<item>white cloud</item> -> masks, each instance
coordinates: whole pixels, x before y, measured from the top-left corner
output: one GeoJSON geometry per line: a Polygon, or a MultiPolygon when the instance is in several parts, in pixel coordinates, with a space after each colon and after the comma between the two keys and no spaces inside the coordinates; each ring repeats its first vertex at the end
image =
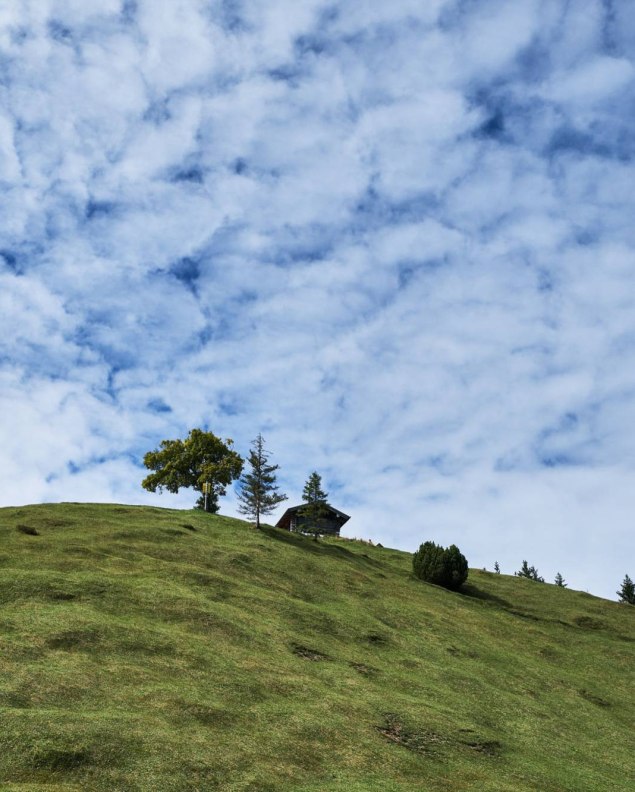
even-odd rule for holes
{"type": "Polygon", "coordinates": [[[353,33],[382,25],[393,26],[410,23],[415,21],[420,25],[429,25],[436,22],[440,12],[447,3],[447,0],[430,0],[423,5],[417,0],[402,0],[391,5],[362,2],[352,2],[344,4],[337,9],[336,27],[338,31],[353,33]]]}
{"type": "Polygon", "coordinates": [[[14,129],[12,121],[5,117],[0,116],[0,181],[7,183],[15,183],[20,181],[21,172],[20,165],[14,142],[14,129]]]}
{"type": "Polygon", "coordinates": [[[599,101],[608,97],[627,86],[633,79],[635,75],[635,68],[630,60],[623,58],[618,58],[602,56],[597,56],[567,71],[554,74],[542,92],[544,96],[555,101],[567,103],[582,103],[586,106],[595,101],[599,101]]]}
{"type": "Polygon", "coordinates": [[[31,8],[43,7],[40,12],[44,11],[47,16],[41,16],[40,20],[49,19],[59,20],[73,27],[85,25],[92,21],[100,21],[111,15],[115,15],[120,12],[122,4],[121,0],[93,0],[88,4],[80,0],[29,0],[25,4],[31,8]]]}
{"type": "Polygon", "coordinates": [[[463,68],[480,79],[497,70],[507,67],[511,59],[519,53],[541,29],[540,3],[535,0],[526,0],[512,4],[499,0],[492,2],[472,6],[472,12],[466,16],[459,28],[460,32],[454,43],[463,68]]]}
{"type": "Polygon", "coordinates": [[[352,513],[350,532],[411,550],[426,538],[459,543],[474,564],[516,569],[525,557],[550,578],[559,569],[572,585],[613,597],[632,547],[628,485],[635,463],[628,432],[633,420],[635,338],[632,131],[633,68],[628,58],[629,25],[606,22],[602,3],[518,2],[349,3],[245,2],[230,12],[198,0],[138,3],[137,13],[123,19],[120,2],[25,3],[0,10],[0,42],[6,51],[1,170],[0,299],[4,362],[0,390],[6,442],[0,456],[4,504],[54,499],[191,504],[191,494],[155,497],[140,489],[142,454],[163,439],[202,425],[236,440],[241,452],[260,429],[277,458],[292,502],[312,468],[323,473],[336,505],[352,513]]]}
{"type": "Polygon", "coordinates": [[[570,68],[587,58],[589,54],[601,48],[607,9],[603,0],[579,0],[575,3],[555,3],[547,1],[542,3],[541,18],[552,23],[547,29],[550,35],[551,43],[549,50],[549,56],[554,68],[570,68]]]}
{"type": "Polygon", "coordinates": [[[141,71],[147,83],[159,94],[173,90],[193,81],[203,81],[215,67],[214,53],[208,25],[202,12],[204,4],[188,0],[146,0],[138,5],[137,22],[144,45],[141,71]]]}

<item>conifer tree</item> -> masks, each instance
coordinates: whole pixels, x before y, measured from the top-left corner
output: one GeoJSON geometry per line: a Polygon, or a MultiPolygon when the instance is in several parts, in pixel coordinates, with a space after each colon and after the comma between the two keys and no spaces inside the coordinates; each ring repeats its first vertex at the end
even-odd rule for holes
{"type": "Polygon", "coordinates": [[[563,577],[560,572],[557,572],[556,576],[555,577],[555,585],[559,587],[567,587],[567,585],[563,577]]]}
{"type": "Polygon", "coordinates": [[[533,565],[529,566],[527,561],[523,560],[520,570],[515,573],[516,576],[522,577],[539,582],[545,582],[543,577],[539,576],[538,571],[533,565]]]}
{"type": "Polygon", "coordinates": [[[319,536],[323,532],[321,529],[321,521],[328,513],[329,507],[327,499],[329,494],[322,490],[321,476],[315,471],[311,473],[304,486],[302,497],[305,503],[297,513],[303,518],[300,529],[304,533],[308,533],[313,535],[316,542],[319,536]]]}
{"type": "Polygon", "coordinates": [[[628,574],[626,574],[622,583],[620,591],[617,592],[620,602],[628,604],[635,605],[635,583],[630,578],[628,574]]]}
{"type": "Polygon", "coordinates": [[[260,529],[260,517],[272,513],[278,504],[287,499],[286,495],[278,491],[275,471],[280,467],[269,463],[269,454],[264,448],[264,440],[260,432],[253,442],[247,461],[250,467],[250,471],[243,474],[239,479],[237,494],[239,503],[238,510],[253,520],[256,528],[260,529]]]}
{"type": "Polygon", "coordinates": [[[500,567],[497,561],[495,561],[494,568],[494,570],[496,574],[500,574],[500,567]]]}

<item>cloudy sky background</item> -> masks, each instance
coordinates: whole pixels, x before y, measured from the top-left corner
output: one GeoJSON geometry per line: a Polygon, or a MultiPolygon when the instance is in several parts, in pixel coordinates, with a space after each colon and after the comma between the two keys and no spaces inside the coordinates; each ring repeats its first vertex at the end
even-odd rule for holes
{"type": "MultiPolygon", "coordinates": [[[[559,569],[571,586],[612,598],[626,571],[634,576],[635,458],[635,20],[629,0],[346,0],[14,0],[0,3],[0,478],[0,504],[85,500],[191,506],[193,493],[152,495],[140,489],[143,453],[197,425],[234,440],[241,454],[262,430],[293,504],[310,470],[321,472],[333,504],[353,516],[345,532],[412,551],[425,539],[458,544],[474,566],[513,572],[525,558],[550,580],[559,569]]],[[[232,496],[222,501],[223,513],[236,513],[232,496]]]]}

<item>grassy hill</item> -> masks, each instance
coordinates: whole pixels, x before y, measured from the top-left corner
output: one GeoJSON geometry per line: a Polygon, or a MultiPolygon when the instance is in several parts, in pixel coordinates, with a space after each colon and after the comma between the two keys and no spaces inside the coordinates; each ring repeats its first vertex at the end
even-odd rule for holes
{"type": "Polygon", "coordinates": [[[635,741],[635,609],[550,585],[472,570],[464,594],[451,593],[412,579],[410,554],[337,539],[318,543],[274,529],[257,532],[242,521],[195,512],[115,505],[62,504],[0,509],[0,791],[107,790],[273,792],[361,792],[464,791],[616,792],[634,789],[635,741]]]}

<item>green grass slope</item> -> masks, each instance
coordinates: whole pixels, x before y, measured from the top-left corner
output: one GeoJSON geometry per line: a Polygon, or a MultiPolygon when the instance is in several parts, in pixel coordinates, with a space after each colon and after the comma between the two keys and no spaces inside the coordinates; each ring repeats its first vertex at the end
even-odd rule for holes
{"type": "Polygon", "coordinates": [[[635,609],[575,592],[507,576],[472,571],[464,594],[451,593],[412,579],[410,554],[337,539],[318,543],[274,529],[257,532],[242,521],[191,512],[128,506],[64,504],[0,509],[0,790],[85,790],[345,792],[477,791],[616,792],[634,789],[634,701],[635,609]]]}

